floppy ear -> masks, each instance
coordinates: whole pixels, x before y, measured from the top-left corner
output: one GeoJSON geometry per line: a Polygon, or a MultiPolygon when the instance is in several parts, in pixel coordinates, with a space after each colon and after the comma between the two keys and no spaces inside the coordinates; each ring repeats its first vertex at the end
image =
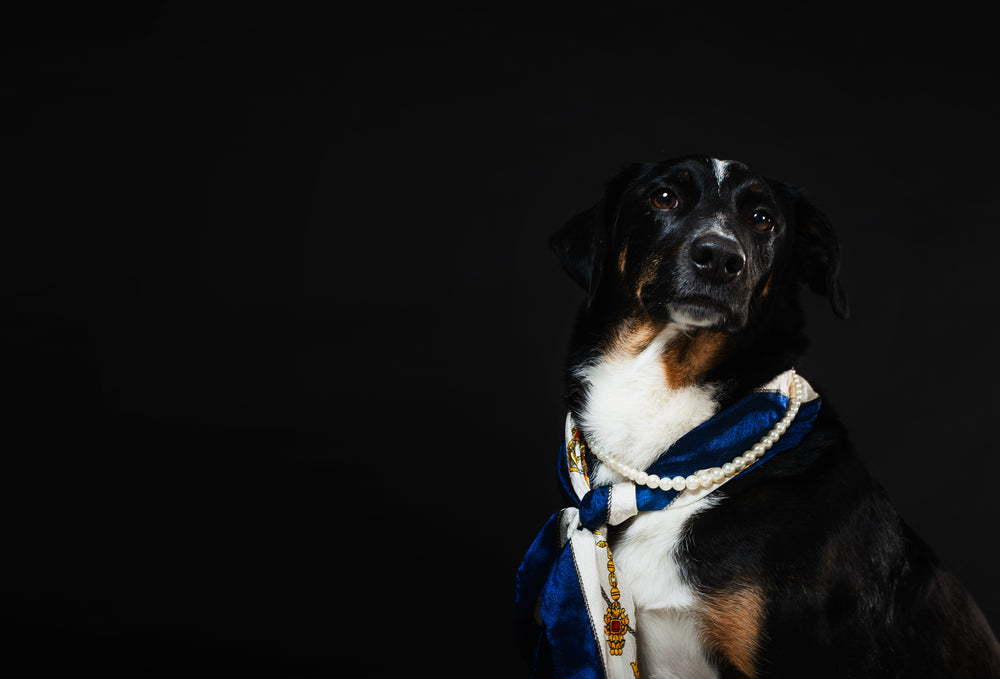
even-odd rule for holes
{"type": "Polygon", "coordinates": [[[838,241],[831,222],[823,213],[798,190],[791,189],[791,197],[793,209],[793,226],[794,248],[800,277],[814,293],[828,296],[832,310],[840,319],[847,319],[849,315],[849,307],[847,295],[839,278],[840,259],[838,241]]]}
{"type": "Polygon", "coordinates": [[[600,278],[605,246],[605,239],[601,237],[598,224],[601,207],[600,203],[570,219],[566,225],[552,235],[549,241],[550,248],[559,260],[563,268],[572,280],[588,292],[588,305],[593,297],[600,278]]]}
{"type": "Polygon", "coordinates": [[[601,200],[594,206],[570,219],[567,224],[552,235],[549,242],[550,247],[571,279],[587,291],[587,305],[591,304],[597,291],[608,252],[615,240],[617,222],[623,196],[631,186],[641,175],[647,166],[639,163],[626,168],[610,181],[601,200]]]}

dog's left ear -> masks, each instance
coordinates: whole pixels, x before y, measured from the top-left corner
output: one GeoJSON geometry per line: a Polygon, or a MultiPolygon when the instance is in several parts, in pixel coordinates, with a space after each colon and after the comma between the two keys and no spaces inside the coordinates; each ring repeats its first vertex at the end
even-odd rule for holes
{"type": "Polygon", "coordinates": [[[571,279],[586,290],[588,307],[593,301],[603,273],[605,259],[615,240],[617,223],[623,197],[632,184],[639,178],[647,166],[643,164],[634,164],[624,169],[610,181],[601,200],[594,206],[570,219],[567,224],[553,234],[549,242],[550,247],[571,279]]]}
{"type": "Polygon", "coordinates": [[[792,230],[794,252],[800,277],[814,293],[828,296],[832,311],[841,319],[849,318],[849,305],[847,295],[840,280],[840,260],[839,243],[831,221],[798,189],[783,185],[792,208],[792,230]]]}

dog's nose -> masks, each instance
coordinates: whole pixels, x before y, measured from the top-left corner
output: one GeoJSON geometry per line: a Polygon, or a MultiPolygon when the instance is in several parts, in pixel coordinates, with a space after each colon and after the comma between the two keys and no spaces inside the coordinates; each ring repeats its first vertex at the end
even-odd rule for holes
{"type": "Polygon", "coordinates": [[[702,277],[713,283],[727,283],[736,278],[745,266],[746,260],[743,250],[739,243],[733,239],[724,237],[717,234],[709,233],[698,237],[692,244],[690,255],[696,271],[702,277]]]}

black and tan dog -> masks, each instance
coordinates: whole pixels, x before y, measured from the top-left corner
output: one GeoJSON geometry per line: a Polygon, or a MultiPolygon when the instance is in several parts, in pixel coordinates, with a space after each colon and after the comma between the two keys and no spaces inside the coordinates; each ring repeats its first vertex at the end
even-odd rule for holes
{"type": "MultiPolygon", "coordinates": [[[[609,540],[620,575],[628,579],[635,602],[640,667],[644,677],[895,677],[1000,677],[1000,646],[973,600],[898,516],[882,488],[868,475],[831,408],[825,404],[802,443],[749,473],[737,476],[683,511],[643,512],[609,532],[609,540]]],[[[592,450],[642,468],[686,432],[791,367],[806,345],[798,296],[802,284],[828,298],[835,314],[846,319],[849,305],[838,276],[838,244],[830,222],[797,190],[757,174],[741,163],[690,156],[676,161],[630,166],[610,182],[603,200],[555,234],[551,243],[569,275],[587,291],[569,352],[569,410],[592,450]]],[[[589,459],[594,484],[617,484],[625,479],[594,456],[589,459]]]]}

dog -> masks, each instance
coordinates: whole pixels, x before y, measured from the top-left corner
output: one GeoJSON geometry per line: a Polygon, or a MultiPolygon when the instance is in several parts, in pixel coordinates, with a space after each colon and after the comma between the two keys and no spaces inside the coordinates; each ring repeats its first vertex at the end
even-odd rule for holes
{"type": "MultiPolygon", "coordinates": [[[[649,678],[894,677],[1000,677],[1000,646],[977,604],[898,515],[883,489],[865,470],[835,412],[824,403],[810,429],[795,446],[740,474],[726,469],[726,481],[669,511],[642,511],[607,530],[608,561],[619,580],[627,581],[634,601],[633,631],[637,646],[636,676],[649,678]]],[[[839,272],[839,245],[832,224],[801,190],[758,174],[740,162],[693,156],[668,161],[630,165],[610,181],[601,200],[555,233],[550,244],[566,272],[586,293],[574,330],[568,358],[567,398],[593,488],[629,482],[622,469],[644,469],[684,435],[791,369],[807,344],[799,298],[802,287],[827,297],[835,315],[847,319],[850,306],[839,272]]]]}

